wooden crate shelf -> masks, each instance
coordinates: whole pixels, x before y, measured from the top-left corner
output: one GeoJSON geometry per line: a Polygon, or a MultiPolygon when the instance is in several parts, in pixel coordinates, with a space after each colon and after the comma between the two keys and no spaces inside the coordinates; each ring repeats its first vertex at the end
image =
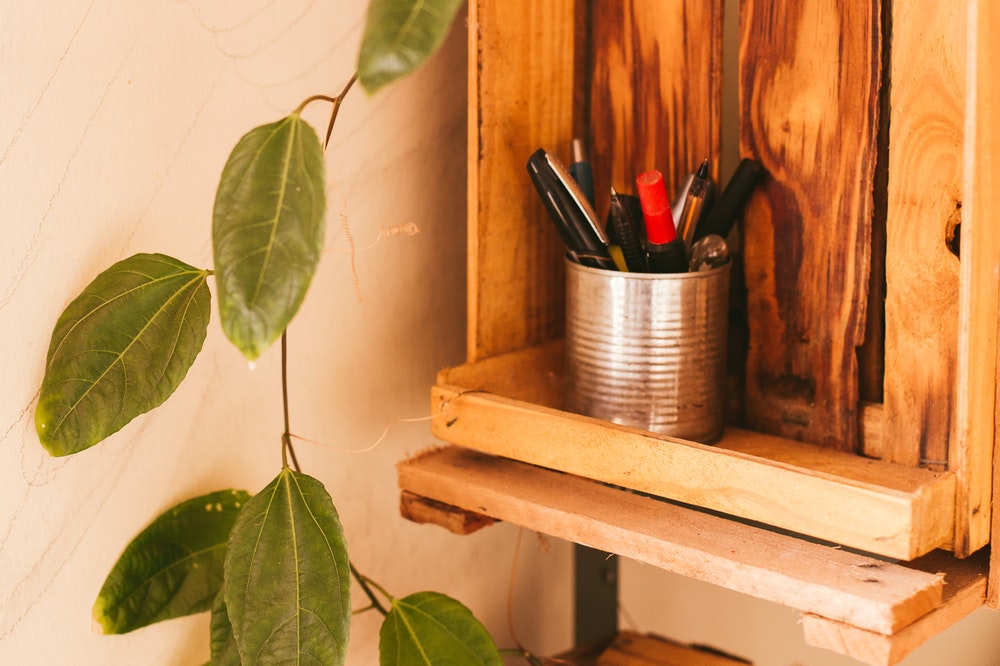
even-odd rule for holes
{"type": "Polygon", "coordinates": [[[539,147],[564,154],[575,136],[589,144],[598,192],[627,187],[637,172],[656,166],[674,186],[707,156],[720,183],[723,0],[679,0],[673,3],[473,0],[469,4],[468,363],[442,371],[432,389],[433,435],[458,447],[401,464],[405,516],[467,534],[498,518],[802,609],[808,640],[877,665],[891,663],[980,604],[1000,606],[1000,564],[993,566],[987,587],[983,554],[1000,524],[993,500],[998,482],[995,445],[1000,426],[1000,278],[1000,167],[1000,81],[992,65],[1000,55],[1000,4],[966,0],[917,10],[901,2],[739,3],[736,74],[739,156],[758,159],[768,174],[744,210],[729,360],[739,420],[711,447],[570,413],[562,408],[563,247],[524,173],[525,159],[539,147]],[[753,559],[761,548],[815,558],[814,572],[787,558],[753,559]],[[855,576],[869,569],[899,578],[879,587],[855,576]],[[949,251],[943,239],[960,224],[960,244],[949,251]],[[814,540],[866,552],[854,555],[814,540]]]}
{"type": "Polygon", "coordinates": [[[721,441],[710,447],[560,411],[562,346],[559,341],[442,371],[432,393],[432,434],[447,442],[710,509],[888,557],[908,560],[949,544],[952,535],[955,475],[893,464],[729,427],[721,441]]]}
{"type": "Polygon", "coordinates": [[[979,556],[959,561],[939,551],[904,565],[779,533],[602,483],[516,461],[452,446],[433,450],[398,464],[399,481],[411,504],[418,498],[433,498],[442,525],[450,526],[440,505],[449,505],[462,514],[473,512],[629,558],[670,571],[801,610],[805,615],[806,635],[813,643],[877,664],[884,654],[900,658],[934,633],[923,630],[930,624],[940,631],[981,605],[985,592],[985,560],[979,556]]]}

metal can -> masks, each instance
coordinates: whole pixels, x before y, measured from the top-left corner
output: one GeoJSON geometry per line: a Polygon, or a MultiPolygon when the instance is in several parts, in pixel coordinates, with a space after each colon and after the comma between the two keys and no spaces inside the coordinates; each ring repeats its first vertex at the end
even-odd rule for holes
{"type": "Polygon", "coordinates": [[[725,384],[730,262],[712,270],[673,274],[629,273],[586,267],[567,259],[566,338],[566,410],[657,433],[709,444],[721,437],[724,426],[725,384]]]}

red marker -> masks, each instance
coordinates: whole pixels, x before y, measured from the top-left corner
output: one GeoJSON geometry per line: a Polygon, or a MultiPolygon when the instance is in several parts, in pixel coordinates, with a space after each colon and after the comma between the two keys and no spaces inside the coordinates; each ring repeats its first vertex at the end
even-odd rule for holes
{"type": "Polygon", "coordinates": [[[671,212],[670,201],[662,174],[656,170],[650,170],[639,175],[636,181],[637,189],[646,229],[646,249],[649,256],[649,265],[652,272],[661,273],[672,273],[687,272],[688,264],[683,239],[678,237],[671,212]]]}

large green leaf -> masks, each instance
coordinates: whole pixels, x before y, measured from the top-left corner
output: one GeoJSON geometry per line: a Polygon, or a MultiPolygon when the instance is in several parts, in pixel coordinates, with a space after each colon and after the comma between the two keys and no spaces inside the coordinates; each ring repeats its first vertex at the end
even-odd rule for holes
{"type": "Polygon", "coordinates": [[[221,325],[228,338],[252,361],[277,339],[296,313],[306,293],[320,257],[324,239],[325,181],[322,149],[315,131],[295,113],[277,122],[256,128],[244,136],[234,148],[221,176],[213,213],[213,242],[221,325]]]}
{"type": "Polygon", "coordinates": [[[125,633],[164,620],[209,610],[222,587],[224,559],[230,531],[240,510],[251,497],[246,491],[229,489],[215,492],[188,500],[164,512],[130,542],[105,580],[93,607],[93,617],[107,634],[125,633]]]}
{"type": "Polygon", "coordinates": [[[351,615],[349,570],[346,543],[337,512],[327,491],[319,481],[285,467],[265,489],[252,498],[238,518],[232,532],[225,567],[225,601],[234,634],[244,666],[292,664],[344,664],[351,615]]]}
{"type": "Polygon", "coordinates": [[[211,652],[210,666],[241,666],[241,661],[224,599],[224,590],[220,590],[213,607],[211,621],[211,638],[210,642],[211,652]]]}
{"type": "Polygon", "coordinates": [[[464,4],[464,0],[370,0],[366,24],[359,55],[358,78],[365,90],[371,93],[399,78],[404,77],[419,67],[440,48],[460,7],[464,4]]]}
{"type": "Polygon", "coordinates": [[[204,343],[210,314],[210,294],[206,284],[207,272],[161,254],[138,254],[117,263],[96,277],[66,308],[56,323],[48,351],[46,369],[35,414],[36,428],[41,442],[51,455],[61,456],[84,450],[124,427],[129,421],[163,403],[183,379],[204,343]]]}
{"type": "Polygon", "coordinates": [[[380,634],[380,666],[502,666],[502,660],[494,641],[485,628],[463,604],[447,596],[436,592],[420,592],[398,600],[393,600],[392,607],[382,626],[380,634]]]}

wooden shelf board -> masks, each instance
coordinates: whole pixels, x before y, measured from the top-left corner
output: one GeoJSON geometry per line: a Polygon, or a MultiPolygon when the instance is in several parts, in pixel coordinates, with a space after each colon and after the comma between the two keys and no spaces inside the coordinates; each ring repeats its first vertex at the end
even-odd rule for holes
{"type": "Polygon", "coordinates": [[[984,605],[987,585],[988,553],[984,550],[964,560],[941,557],[939,553],[930,554],[924,561],[911,563],[930,571],[940,571],[945,577],[942,605],[913,623],[889,636],[846,625],[842,623],[808,613],[803,615],[803,629],[806,642],[811,645],[845,654],[873,666],[890,666],[897,663],[928,640],[984,605]]]}
{"type": "Polygon", "coordinates": [[[662,637],[625,631],[615,635],[607,645],[584,646],[558,655],[551,659],[543,660],[544,666],[662,666],[666,665],[701,666],[752,666],[749,661],[703,646],[682,644],[662,637]]]}
{"type": "MultiPolygon", "coordinates": [[[[729,427],[721,440],[711,447],[562,411],[562,343],[558,341],[442,371],[432,392],[433,435],[453,444],[640,491],[815,537],[891,558],[909,560],[950,544],[953,533],[956,484],[954,474],[904,466],[729,427]]],[[[870,408],[872,422],[878,419],[877,409],[870,408]]]]}
{"type": "Polygon", "coordinates": [[[457,447],[435,449],[398,465],[399,483],[403,491],[625,557],[766,600],[790,606],[809,614],[878,634],[888,635],[912,624],[942,604],[944,580],[936,571],[924,571],[758,527],[595,481],[457,447]]]}

